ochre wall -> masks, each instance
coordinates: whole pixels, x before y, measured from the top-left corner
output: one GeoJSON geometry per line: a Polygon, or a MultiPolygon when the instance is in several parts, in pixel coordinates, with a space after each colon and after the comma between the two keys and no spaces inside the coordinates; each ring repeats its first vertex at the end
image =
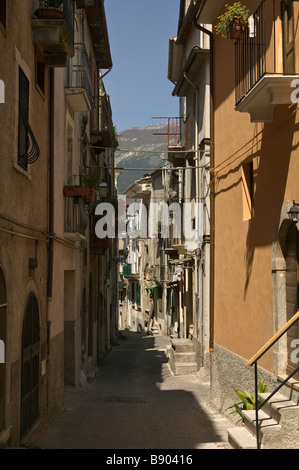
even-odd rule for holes
{"type": "MultiPolygon", "coordinates": [[[[235,111],[234,80],[235,74],[234,41],[215,36],[214,74],[215,80],[215,171],[211,173],[215,186],[215,312],[215,343],[247,359],[259,350],[274,334],[273,317],[273,290],[271,265],[274,228],[283,202],[295,199],[299,201],[298,178],[299,174],[298,151],[298,122],[297,105],[282,105],[275,108],[273,123],[251,123],[249,114],[235,111]],[[253,159],[254,177],[254,214],[250,219],[244,220],[243,201],[242,164],[249,159],[253,159]]],[[[260,364],[269,371],[273,370],[273,351],[270,350],[260,364]]],[[[252,5],[256,6],[260,2],[248,2],[248,6],[252,5]]]]}

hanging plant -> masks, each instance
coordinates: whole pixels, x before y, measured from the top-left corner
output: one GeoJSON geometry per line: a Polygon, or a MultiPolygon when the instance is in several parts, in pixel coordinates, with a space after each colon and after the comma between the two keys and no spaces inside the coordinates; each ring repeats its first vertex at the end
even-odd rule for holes
{"type": "Polygon", "coordinates": [[[230,6],[227,3],[225,6],[227,11],[221,15],[217,18],[218,22],[215,27],[216,34],[217,34],[225,38],[237,39],[244,30],[248,20],[249,15],[249,11],[246,6],[239,1],[230,6]]]}

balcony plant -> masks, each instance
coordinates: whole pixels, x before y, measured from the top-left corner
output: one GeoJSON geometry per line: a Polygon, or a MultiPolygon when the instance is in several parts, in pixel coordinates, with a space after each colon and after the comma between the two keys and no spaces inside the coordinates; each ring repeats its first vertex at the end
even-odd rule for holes
{"type": "Polygon", "coordinates": [[[47,18],[51,19],[55,18],[58,19],[63,18],[63,0],[40,0],[40,8],[39,8],[35,11],[35,15],[39,18],[47,18]]]}
{"type": "Polygon", "coordinates": [[[217,18],[218,22],[215,27],[216,34],[217,34],[225,38],[237,39],[244,30],[248,20],[249,14],[249,9],[239,1],[230,6],[227,3],[225,6],[227,11],[221,15],[217,18]]]}

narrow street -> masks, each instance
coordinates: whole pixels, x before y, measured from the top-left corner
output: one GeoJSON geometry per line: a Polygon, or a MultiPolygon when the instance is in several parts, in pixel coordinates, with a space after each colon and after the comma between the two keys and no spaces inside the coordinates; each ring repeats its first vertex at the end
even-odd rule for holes
{"type": "Polygon", "coordinates": [[[98,374],[94,381],[79,389],[65,388],[65,410],[53,420],[35,441],[33,445],[46,449],[221,449],[228,448],[226,431],[229,424],[224,417],[213,412],[206,404],[210,385],[201,382],[199,376],[188,376],[174,377],[170,370],[165,352],[170,339],[163,336],[148,336],[125,330],[117,345],[113,347],[100,366],[98,374]]]}

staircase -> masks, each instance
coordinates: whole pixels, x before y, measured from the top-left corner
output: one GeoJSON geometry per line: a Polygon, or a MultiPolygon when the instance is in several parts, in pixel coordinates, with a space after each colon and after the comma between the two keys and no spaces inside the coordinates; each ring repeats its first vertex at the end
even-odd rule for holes
{"type": "Polygon", "coordinates": [[[197,374],[198,370],[196,359],[196,354],[194,346],[191,340],[187,339],[182,339],[176,338],[172,340],[172,344],[168,351],[168,357],[169,365],[174,375],[186,375],[197,374]]]}
{"type": "MultiPolygon", "coordinates": [[[[280,393],[276,393],[264,406],[259,412],[258,415],[260,425],[259,432],[261,449],[299,449],[299,405],[299,382],[291,379],[287,384],[283,386],[280,393]]],[[[243,411],[244,419],[244,426],[238,426],[228,429],[228,441],[234,449],[257,449],[256,430],[256,417],[255,410],[243,411]]],[[[258,395],[262,404],[270,394],[266,393],[262,393],[258,395]]],[[[280,376],[279,380],[282,382],[284,378],[280,376]]]]}

